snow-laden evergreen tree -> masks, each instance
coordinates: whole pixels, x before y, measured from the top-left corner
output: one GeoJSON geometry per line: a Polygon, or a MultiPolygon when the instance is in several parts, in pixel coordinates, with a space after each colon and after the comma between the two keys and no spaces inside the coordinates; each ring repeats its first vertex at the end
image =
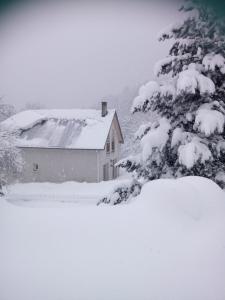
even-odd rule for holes
{"type": "Polygon", "coordinates": [[[158,121],[147,123],[138,130],[137,137],[141,144],[142,149],[141,153],[121,161],[118,165],[145,181],[166,177],[177,177],[189,175],[203,176],[212,179],[224,187],[225,179],[225,75],[225,24],[224,19],[219,19],[212,9],[196,1],[191,1],[191,5],[183,7],[183,11],[189,12],[184,21],[169,28],[160,34],[159,40],[175,39],[167,57],[155,65],[155,74],[159,79],[149,82],[140,88],[139,95],[135,98],[132,108],[132,113],[141,112],[146,113],[154,111],[159,115],[158,121]]]}

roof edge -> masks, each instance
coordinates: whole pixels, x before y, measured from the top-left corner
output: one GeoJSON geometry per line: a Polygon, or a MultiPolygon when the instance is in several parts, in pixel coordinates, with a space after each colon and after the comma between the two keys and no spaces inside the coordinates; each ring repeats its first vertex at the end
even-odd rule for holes
{"type": "Polygon", "coordinates": [[[114,114],[117,120],[118,126],[120,132],[121,138],[121,142],[119,143],[124,144],[124,138],[122,132],[122,131],[119,120],[116,110],[115,109],[115,114],[114,114]]]}
{"type": "Polygon", "coordinates": [[[64,147],[65,148],[61,147],[46,147],[30,146],[17,146],[17,148],[24,149],[49,149],[53,150],[51,149],[66,150],[85,150],[98,151],[106,149],[104,148],[70,148],[66,147],[68,148],[64,147]]]}

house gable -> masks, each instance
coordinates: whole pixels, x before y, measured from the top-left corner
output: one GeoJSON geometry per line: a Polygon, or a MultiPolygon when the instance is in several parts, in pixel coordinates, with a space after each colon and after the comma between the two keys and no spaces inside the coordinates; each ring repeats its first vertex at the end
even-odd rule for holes
{"type": "Polygon", "coordinates": [[[124,142],[124,140],[122,132],[119,121],[118,117],[116,112],[115,112],[113,121],[115,122],[116,131],[118,136],[118,139],[119,143],[123,144],[124,142]]]}

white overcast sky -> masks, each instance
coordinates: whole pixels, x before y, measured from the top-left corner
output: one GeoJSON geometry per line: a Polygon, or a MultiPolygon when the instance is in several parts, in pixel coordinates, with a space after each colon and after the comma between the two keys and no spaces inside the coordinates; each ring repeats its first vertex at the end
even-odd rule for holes
{"type": "Polygon", "coordinates": [[[142,0],[100,1],[93,0],[89,2],[82,1],[62,1],[40,2],[36,4],[20,6],[5,14],[0,26],[0,95],[4,96],[4,100],[15,105],[19,108],[23,107],[27,102],[38,102],[48,107],[62,108],[83,107],[91,106],[104,99],[106,95],[120,93],[124,87],[140,84],[153,78],[153,72],[154,62],[168,54],[169,43],[158,43],[157,38],[158,32],[166,26],[181,18],[180,14],[177,10],[179,6],[178,2],[167,1],[163,2],[142,0]]]}

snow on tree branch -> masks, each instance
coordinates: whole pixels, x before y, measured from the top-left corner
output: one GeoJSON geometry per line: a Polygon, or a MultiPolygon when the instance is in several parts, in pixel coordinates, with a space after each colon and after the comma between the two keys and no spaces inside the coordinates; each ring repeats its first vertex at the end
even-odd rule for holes
{"type": "Polygon", "coordinates": [[[188,169],[191,169],[198,162],[202,163],[204,165],[205,161],[209,160],[212,158],[212,154],[208,148],[199,138],[195,137],[194,137],[191,142],[188,143],[184,145],[180,145],[178,149],[179,163],[183,165],[188,169]]]}
{"type": "Polygon", "coordinates": [[[154,81],[150,81],[141,87],[139,91],[139,95],[135,98],[130,112],[134,113],[139,111],[146,112],[151,109],[152,105],[158,101],[160,97],[163,97],[169,99],[173,99],[175,95],[175,89],[173,85],[171,84],[165,84],[160,86],[157,82],[154,81]]]}
{"type": "Polygon", "coordinates": [[[196,65],[193,64],[189,65],[188,70],[186,70],[182,72],[178,75],[177,84],[177,93],[180,94],[186,93],[195,94],[197,90],[198,91],[202,94],[211,94],[215,93],[215,85],[211,79],[205,76],[195,69],[194,70],[195,66],[196,65]]]}
{"type": "Polygon", "coordinates": [[[171,127],[171,126],[168,120],[164,118],[162,118],[159,122],[158,126],[149,131],[142,139],[141,141],[142,149],[142,158],[144,161],[148,159],[151,156],[154,149],[158,149],[161,152],[169,138],[169,134],[168,134],[171,127]]]}
{"type": "Polygon", "coordinates": [[[160,94],[160,87],[158,83],[153,81],[151,81],[143,85],[139,90],[139,96],[137,96],[134,100],[133,105],[131,109],[132,114],[133,113],[137,111],[145,111],[149,110],[149,109],[151,102],[158,98],[160,94]]]}
{"type": "Polygon", "coordinates": [[[211,54],[207,54],[203,59],[202,63],[206,71],[210,71],[208,70],[215,71],[216,69],[216,67],[220,70],[222,74],[225,74],[225,58],[220,54],[219,54],[209,53],[211,54]]]}
{"type": "Polygon", "coordinates": [[[185,63],[186,62],[190,60],[191,56],[190,54],[182,54],[184,55],[170,56],[165,58],[159,61],[155,64],[154,70],[154,74],[157,78],[158,77],[163,74],[169,74],[176,65],[179,67],[185,63]]]}
{"type": "Polygon", "coordinates": [[[98,205],[104,204],[117,205],[121,203],[122,202],[127,202],[133,198],[140,194],[141,189],[141,185],[138,181],[134,180],[131,180],[119,186],[114,189],[110,194],[99,201],[98,205]]]}
{"type": "Polygon", "coordinates": [[[211,109],[209,105],[202,105],[197,111],[194,125],[194,129],[199,131],[199,132],[203,133],[207,136],[209,136],[216,133],[223,133],[224,129],[225,122],[225,118],[224,114],[216,110],[211,109]]]}

